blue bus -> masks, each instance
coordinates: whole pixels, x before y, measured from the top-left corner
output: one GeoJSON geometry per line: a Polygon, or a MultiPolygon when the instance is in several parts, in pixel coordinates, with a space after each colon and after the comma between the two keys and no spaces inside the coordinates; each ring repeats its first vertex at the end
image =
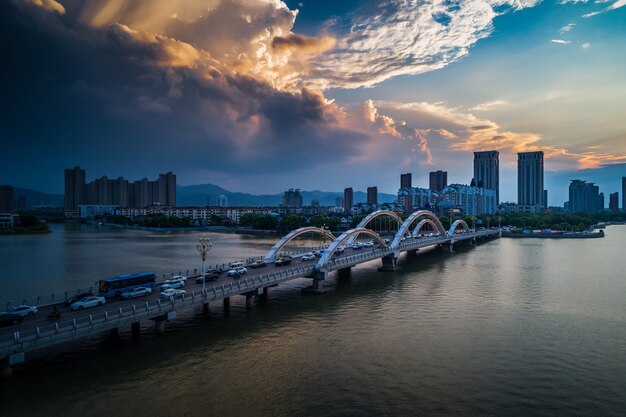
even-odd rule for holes
{"type": "Polygon", "coordinates": [[[141,272],[143,273],[127,274],[112,278],[99,280],[99,295],[109,298],[119,296],[123,293],[135,287],[149,287],[151,288],[155,286],[156,274],[152,272],[141,272]]]}

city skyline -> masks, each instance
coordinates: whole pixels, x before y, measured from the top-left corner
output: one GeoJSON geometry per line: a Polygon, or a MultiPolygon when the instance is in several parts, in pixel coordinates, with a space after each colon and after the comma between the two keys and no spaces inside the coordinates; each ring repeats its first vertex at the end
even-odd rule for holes
{"type": "Polygon", "coordinates": [[[472,152],[495,150],[500,153],[500,201],[516,201],[516,152],[543,151],[545,155],[545,188],[550,190],[550,206],[566,202],[569,179],[580,178],[597,183],[606,195],[620,190],[619,178],[626,172],[626,146],[621,99],[626,88],[621,72],[626,58],[616,53],[626,39],[625,12],[622,2],[549,4],[534,1],[504,2],[496,10],[488,3],[459,3],[458,10],[437,2],[390,1],[379,7],[372,1],[346,1],[336,5],[260,0],[252,3],[212,1],[208,14],[205,2],[138,2],[135,8],[123,2],[1,2],[0,12],[6,52],[5,105],[1,134],[8,142],[0,182],[48,192],[62,193],[64,168],[78,165],[98,175],[142,177],[144,172],[176,171],[181,185],[212,183],[243,192],[279,192],[288,188],[340,190],[348,186],[363,190],[375,183],[381,192],[396,193],[398,174],[411,172],[414,185],[427,186],[429,171],[445,170],[450,183],[469,184],[472,178],[472,152]]]}

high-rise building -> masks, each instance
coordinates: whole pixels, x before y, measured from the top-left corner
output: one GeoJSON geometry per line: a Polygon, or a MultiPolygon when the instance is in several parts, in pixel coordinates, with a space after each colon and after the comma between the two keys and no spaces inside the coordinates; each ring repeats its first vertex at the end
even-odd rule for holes
{"type": "Polygon", "coordinates": [[[350,187],[344,189],[343,206],[344,212],[348,213],[352,213],[353,205],[353,189],[350,187]]]}
{"type": "Polygon", "coordinates": [[[599,187],[592,183],[588,183],[582,180],[571,180],[569,187],[569,211],[574,212],[597,212],[603,210],[604,206],[604,197],[603,193],[599,193],[599,187]]]}
{"type": "Polygon", "coordinates": [[[370,205],[378,205],[378,195],[377,186],[367,187],[367,204],[370,205]]]}
{"type": "Polygon", "coordinates": [[[320,207],[320,203],[319,199],[312,199],[311,202],[311,207],[320,207]]]}
{"type": "Polygon", "coordinates": [[[412,186],[412,175],[411,173],[407,173],[405,174],[401,174],[400,179],[400,188],[411,188],[412,186]]]}
{"type": "Polygon", "coordinates": [[[282,205],[286,207],[291,207],[298,208],[303,206],[303,199],[299,189],[290,189],[284,192],[282,205]]]}
{"type": "Polygon", "coordinates": [[[526,152],[518,153],[518,206],[526,206],[530,212],[541,212],[545,206],[543,199],[544,195],[544,153],[541,151],[537,152],[526,152]]]}
{"type": "Polygon", "coordinates": [[[476,186],[488,189],[496,190],[496,196],[497,204],[499,204],[499,151],[483,151],[481,152],[474,152],[474,178],[476,182],[476,186]]]}
{"type": "Polygon", "coordinates": [[[543,206],[545,210],[548,206],[548,190],[543,190],[543,206]]]}
{"type": "Polygon", "coordinates": [[[14,209],[14,187],[11,185],[0,185],[0,213],[13,213],[14,209]]]}
{"type": "Polygon", "coordinates": [[[159,182],[159,201],[161,205],[170,206],[176,206],[176,175],[171,172],[167,172],[167,173],[159,175],[158,184],[159,182]]]}
{"type": "Polygon", "coordinates": [[[75,215],[78,211],[79,205],[85,202],[84,196],[85,184],[85,170],[77,166],[69,169],[65,169],[64,205],[65,211],[72,211],[75,215]]]}
{"type": "Polygon", "coordinates": [[[619,211],[619,205],[618,207],[619,201],[619,196],[618,192],[614,192],[616,193],[611,193],[609,197],[610,199],[609,204],[609,208],[610,212],[615,213],[619,211]]]}
{"type": "Polygon", "coordinates": [[[626,177],[622,177],[622,211],[626,212],[626,177]]]}
{"type": "Polygon", "coordinates": [[[120,177],[114,180],[110,180],[112,191],[111,201],[106,204],[117,205],[123,207],[127,207],[129,204],[129,184],[127,180],[122,177],[120,177]]]}
{"type": "Polygon", "coordinates": [[[441,194],[440,204],[447,201],[451,207],[461,209],[465,216],[473,215],[478,216],[486,214],[495,214],[498,207],[496,203],[496,190],[459,184],[452,184],[444,188],[441,194]]]}
{"type": "Polygon", "coordinates": [[[445,171],[437,170],[429,173],[429,189],[434,191],[441,192],[447,185],[447,172],[445,171]]]}

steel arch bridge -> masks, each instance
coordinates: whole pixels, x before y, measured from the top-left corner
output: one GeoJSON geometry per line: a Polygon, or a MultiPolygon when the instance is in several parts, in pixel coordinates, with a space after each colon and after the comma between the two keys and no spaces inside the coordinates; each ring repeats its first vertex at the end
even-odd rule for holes
{"type": "Polygon", "coordinates": [[[414,229],[411,236],[416,237],[419,233],[424,225],[428,224],[433,227],[434,230],[438,230],[438,228],[437,223],[436,223],[432,220],[428,218],[420,221],[414,229]]]}
{"type": "Polygon", "coordinates": [[[471,230],[465,221],[461,219],[457,219],[459,220],[454,221],[449,230],[446,235],[449,237],[455,236],[454,235],[458,226],[461,226],[464,231],[470,232],[471,230]]]}
{"type": "MultiPolygon", "coordinates": [[[[404,222],[400,227],[393,239],[390,246],[394,249],[398,247],[400,243],[403,236],[408,232],[411,225],[416,221],[423,217],[425,217],[430,220],[435,227],[441,235],[446,235],[446,231],[443,225],[439,219],[435,214],[428,210],[418,210],[410,215],[404,222]]],[[[418,227],[422,227],[423,224],[418,223],[418,227]]]]}
{"type": "MultiPolygon", "coordinates": [[[[396,221],[399,227],[402,223],[402,220],[398,214],[394,212],[387,210],[378,210],[369,214],[364,218],[361,221],[356,227],[355,229],[364,229],[368,224],[374,220],[379,217],[390,217],[396,221]]],[[[356,238],[356,235],[353,235],[347,242],[348,244],[352,244],[356,238]]]]}
{"type": "Polygon", "coordinates": [[[274,260],[277,253],[279,253],[282,248],[292,240],[304,234],[308,233],[312,233],[316,232],[323,236],[325,236],[334,241],[336,238],[331,232],[325,229],[317,227],[303,227],[298,229],[291,232],[280,239],[269,251],[265,257],[266,261],[270,262],[274,260]]]}
{"type": "Polygon", "coordinates": [[[359,234],[365,234],[371,236],[377,240],[383,247],[387,246],[384,240],[376,233],[369,229],[363,228],[354,228],[356,229],[351,229],[345,232],[334,240],[327,249],[326,249],[316,265],[318,268],[322,268],[332,257],[338,248],[342,243],[347,242],[352,238],[356,238],[359,234]]]}

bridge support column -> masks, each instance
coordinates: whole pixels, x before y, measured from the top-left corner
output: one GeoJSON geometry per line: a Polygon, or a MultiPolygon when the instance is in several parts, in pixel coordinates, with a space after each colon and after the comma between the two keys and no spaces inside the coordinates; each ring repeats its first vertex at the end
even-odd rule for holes
{"type": "Polygon", "coordinates": [[[393,253],[382,258],[382,263],[383,265],[377,270],[382,271],[395,271],[396,269],[396,265],[397,259],[393,253]]]}
{"type": "Polygon", "coordinates": [[[230,297],[225,297],[223,300],[223,309],[225,313],[229,313],[228,312],[230,308],[230,297]]]}
{"type": "Polygon", "coordinates": [[[164,318],[158,318],[154,320],[155,326],[155,333],[158,334],[163,334],[165,331],[165,325],[166,319],[164,318]]]}
{"type": "Polygon", "coordinates": [[[256,292],[250,292],[245,294],[246,298],[246,310],[250,310],[253,308],[256,295],[256,292]]]}
{"type": "Polygon", "coordinates": [[[131,323],[131,332],[132,336],[136,338],[139,337],[140,333],[140,321],[131,323]]]}
{"type": "Polygon", "coordinates": [[[474,237],[470,240],[470,244],[475,246],[476,244],[477,246],[477,239],[478,238],[474,237]]]}
{"type": "Polygon", "coordinates": [[[325,284],[328,275],[328,271],[318,271],[313,274],[312,286],[302,289],[302,293],[313,294],[322,294],[331,291],[332,289],[330,286],[325,284]]]}
{"type": "Polygon", "coordinates": [[[441,251],[444,252],[449,253],[453,253],[453,243],[451,240],[450,242],[446,242],[441,244],[441,251]]]}
{"type": "Polygon", "coordinates": [[[263,291],[259,298],[260,301],[265,302],[267,301],[269,293],[269,287],[265,287],[264,286],[263,291]]]}
{"type": "Polygon", "coordinates": [[[10,378],[12,375],[13,371],[9,363],[9,359],[5,357],[5,359],[0,360],[0,378],[5,379],[10,378]]]}
{"type": "Polygon", "coordinates": [[[209,314],[209,303],[203,303],[203,314],[206,316],[210,315],[209,314]]]}

